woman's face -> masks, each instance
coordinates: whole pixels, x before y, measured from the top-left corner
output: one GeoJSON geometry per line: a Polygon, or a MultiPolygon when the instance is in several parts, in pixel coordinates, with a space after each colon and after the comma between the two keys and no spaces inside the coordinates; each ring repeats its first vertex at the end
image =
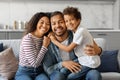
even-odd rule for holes
{"type": "Polygon", "coordinates": [[[48,17],[45,16],[43,17],[39,20],[37,24],[36,33],[42,36],[49,31],[50,27],[50,21],[48,17]]]}

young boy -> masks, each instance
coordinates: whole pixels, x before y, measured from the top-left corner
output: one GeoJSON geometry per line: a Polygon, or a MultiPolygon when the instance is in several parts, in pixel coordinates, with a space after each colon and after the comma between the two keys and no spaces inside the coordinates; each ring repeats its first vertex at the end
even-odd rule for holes
{"type": "Polygon", "coordinates": [[[75,54],[78,58],[78,62],[82,65],[81,72],[82,76],[84,74],[82,73],[87,73],[90,69],[95,68],[97,68],[100,64],[100,59],[99,55],[88,55],[85,53],[84,52],[84,47],[87,45],[93,45],[94,41],[93,43],[93,39],[91,35],[86,28],[81,26],[80,24],[81,20],[81,14],[78,10],[77,8],[73,7],[68,7],[63,10],[64,18],[67,28],[67,29],[72,31],[73,33],[73,42],[71,44],[67,46],[63,45],[56,40],[54,36],[52,36],[50,37],[53,43],[55,44],[61,49],[68,52],[72,51],[74,49],[75,54]]]}

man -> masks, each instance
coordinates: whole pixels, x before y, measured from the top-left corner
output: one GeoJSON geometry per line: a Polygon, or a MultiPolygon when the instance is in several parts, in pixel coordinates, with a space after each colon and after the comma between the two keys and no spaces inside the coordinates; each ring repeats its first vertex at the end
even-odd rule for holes
{"type": "MultiPolygon", "coordinates": [[[[78,63],[74,61],[77,57],[75,56],[74,51],[68,52],[70,53],[64,52],[65,51],[59,49],[57,46],[52,43],[49,46],[48,51],[45,56],[43,63],[44,69],[50,77],[51,80],[81,80],[82,78],[88,80],[101,80],[101,78],[100,73],[96,70],[91,70],[85,75],[87,76],[83,76],[79,75],[81,65],[78,63]],[[65,68],[72,72],[71,73],[67,75],[67,76],[62,73],[63,68],[65,68]]],[[[66,27],[63,15],[61,12],[55,11],[57,12],[52,13],[51,16],[51,24],[52,30],[55,35],[56,39],[60,42],[65,45],[67,45],[71,43],[73,38],[72,33],[69,31],[67,31],[67,27],[66,27]]],[[[92,47],[91,49],[89,48],[90,50],[87,49],[88,47],[86,48],[85,53],[91,55],[95,55],[95,53],[96,51],[98,55],[101,51],[95,43],[94,48],[95,46],[94,50],[92,47]]]]}

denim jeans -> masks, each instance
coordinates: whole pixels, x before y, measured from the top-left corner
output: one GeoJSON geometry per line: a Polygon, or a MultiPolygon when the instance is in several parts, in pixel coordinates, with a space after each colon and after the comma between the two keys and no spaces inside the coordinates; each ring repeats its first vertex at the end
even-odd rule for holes
{"type": "Polygon", "coordinates": [[[99,72],[96,70],[90,70],[86,75],[86,76],[85,80],[102,80],[102,76],[101,76],[100,72],[99,72]]]}
{"type": "Polygon", "coordinates": [[[59,71],[55,70],[50,76],[50,80],[66,80],[66,76],[62,73],[59,71]]]}
{"type": "Polygon", "coordinates": [[[78,79],[82,79],[88,72],[89,70],[90,72],[91,68],[84,66],[82,66],[81,70],[79,72],[75,73],[71,73],[68,69],[64,68],[63,68],[59,71],[64,74],[66,77],[67,75],[67,80],[73,80],[78,79]]]}
{"type": "Polygon", "coordinates": [[[61,72],[56,70],[56,71],[53,72],[50,76],[50,80],[102,80],[102,78],[100,74],[97,70],[90,70],[85,74],[87,75],[85,75],[80,72],[76,73],[72,73],[68,75],[67,76],[62,73],[61,72]],[[83,75],[84,75],[84,76],[83,77],[83,75]]]}
{"type": "Polygon", "coordinates": [[[15,80],[49,80],[49,79],[45,73],[44,72],[42,67],[41,66],[37,68],[29,67],[24,67],[19,65],[18,69],[15,76],[15,80]]]}

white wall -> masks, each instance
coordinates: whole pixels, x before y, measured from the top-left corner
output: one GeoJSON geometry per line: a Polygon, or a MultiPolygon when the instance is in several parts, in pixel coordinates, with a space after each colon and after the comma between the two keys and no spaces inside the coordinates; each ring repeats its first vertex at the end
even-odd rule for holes
{"type": "Polygon", "coordinates": [[[82,25],[87,27],[88,28],[114,28],[113,25],[114,21],[113,20],[114,14],[113,16],[113,11],[114,5],[113,7],[113,2],[91,2],[93,3],[89,2],[73,1],[34,1],[36,2],[30,1],[31,2],[27,1],[1,1],[0,4],[0,28],[3,28],[3,25],[9,25],[12,29],[13,24],[15,20],[20,21],[18,20],[24,21],[28,21],[32,16],[34,14],[37,12],[52,12],[57,10],[62,11],[65,7],[70,6],[78,7],[82,14],[82,25]]]}

